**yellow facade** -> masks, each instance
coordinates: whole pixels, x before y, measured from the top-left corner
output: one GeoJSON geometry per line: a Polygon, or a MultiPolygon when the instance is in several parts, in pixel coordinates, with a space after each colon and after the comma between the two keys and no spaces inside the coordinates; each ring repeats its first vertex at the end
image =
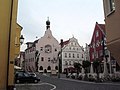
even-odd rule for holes
{"type": "Polygon", "coordinates": [[[0,0],[0,13],[1,11],[0,16],[0,90],[6,90],[7,88],[7,86],[13,86],[14,84],[14,67],[15,51],[15,36],[16,26],[17,12],[18,0],[0,0]]]}
{"type": "Polygon", "coordinates": [[[20,37],[22,28],[17,22],[16,26],[16,30],[15,39],[15,58],[17,58],[19,56],[20,52],[20,37]]]}

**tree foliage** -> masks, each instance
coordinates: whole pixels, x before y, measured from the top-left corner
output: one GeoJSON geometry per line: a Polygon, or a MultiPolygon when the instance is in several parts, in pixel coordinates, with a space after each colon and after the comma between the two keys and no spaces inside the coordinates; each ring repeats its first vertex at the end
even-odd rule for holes
{"type": "Polygon", "coordinates": [[[83,61],[82,63],[82,67],[85,68],[90,67],[91,64],[90,61],[83,61]]]}
{"type": "Polygon", "coordinates": [[[80,63],[74,63],[74,68],[79,69],[80,69],[81,65],[80,63]]]}
{"type": "Polygon", "coordinates": [[[97,58],[97,59],[93,61],[93,65],[96,69],[100,64],[101,63],[100,59],[97,58]]]}

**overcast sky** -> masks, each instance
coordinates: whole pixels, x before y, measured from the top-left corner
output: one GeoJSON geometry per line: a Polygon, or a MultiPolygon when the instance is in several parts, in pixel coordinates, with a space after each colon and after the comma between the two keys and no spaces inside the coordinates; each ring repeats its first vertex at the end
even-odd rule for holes
{"type": "MultiPolygon", "coordinates": [[[[85,46],[85,43],[90,43],[93,32],[95,25],[96,21],[97,22],[101,24],[104,24],[103,4],[102,0],[19,0],[18,7],[18,15],[17,22],[23,27],[22,34],[24,35],[25,39],[24,43],[29,42],[34,42],[32,41],[36,40],[36,36],[39,38],[43,36],[46,29],[46,21],[48,16],[51,23],[51,30],[54,37],[60,42],[60,39],[67,40],[73,36],[78,39],[78,41],[81,46],[85,46]]],[[[25,48],[23,44],[22,46],[22,50],[26,49],[25,48]]]]}

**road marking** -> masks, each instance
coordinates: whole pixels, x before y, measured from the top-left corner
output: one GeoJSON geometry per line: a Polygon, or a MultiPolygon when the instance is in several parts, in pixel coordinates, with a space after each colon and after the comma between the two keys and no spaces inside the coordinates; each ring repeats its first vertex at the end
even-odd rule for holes
{"type": "Polygon", "coordinates": [[[45,85],[49,85],[53,87],[53,88],[49,90],[55,90],[56,88],[56,86],[50,83],[41,83],[39,84],[15,84],[15,86],[26,86],[24,85],[32,86],[45,85]]]}

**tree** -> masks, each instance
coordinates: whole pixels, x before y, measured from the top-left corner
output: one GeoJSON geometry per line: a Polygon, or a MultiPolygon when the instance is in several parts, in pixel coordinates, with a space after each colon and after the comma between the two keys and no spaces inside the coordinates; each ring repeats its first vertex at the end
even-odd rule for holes
{"type": "Polygon", "coordinates": [[[86,70],[84,71],[87,72],[87,68],[90,67],[91,64],[90,61],[83,61],[82,63],[82,67],[86,70]]]}
{"type": "Polygon", "coordinates": [[[97,80],[99,80],[99,71],[100,67],[99,69],[101,61],[99,58],[95,59],[93,62],[93,66],[95,69],[95,71],[97,75],[97,80]]]}
{"type": "Polygon", "coordinates": [[[81,64],[79,63],[74,63],[74,67],[77,71],[77,76],[78,78],[79,71],[81,67],[81,64]]]}
{"type": "Polygon", "coordinates": [[[83,67],[85,71],[85,75],[84,80],[88,80],[87,74],[89,72],[87,71],[91,64],[90,61],[87,60],[86,62],[85,59],[82,63],[82,67],[83,67]]]}

